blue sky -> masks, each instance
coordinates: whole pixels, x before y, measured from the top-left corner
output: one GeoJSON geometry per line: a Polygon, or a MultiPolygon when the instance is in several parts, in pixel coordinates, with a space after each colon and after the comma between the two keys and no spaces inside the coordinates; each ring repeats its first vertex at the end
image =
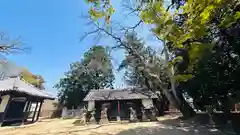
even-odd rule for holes
{"type": "MultiPolygon", "coordinates": [[[[56,90],[51,87],[58,81],[69,68],[69,64],[80,59],[84,52],[88,50],[95,42],[91,36],[80,42],[79,39],[85,32],[92,29],[86,25],[87,21],[80,16],[87,13],[88,8],[84,0],[26,0],[22,1],[16,0],[0,0],[0,31],[6,33],[14,39],[20,36],[20,38],[24,46],[32,48],[29,53],[16,54],[7,56],[11,61],[16,63],[17,65],[25,67],[34,73],[42,75],[46,81],[47,90],[56,94],[56,90]]],[[[115,1],[114,5],[117,11],[113,18],[114,19],[123,22],[124,19],[126,24],[130,24],[136,21],[134,17],[126,19],[122,13],[120,7],[120,3],[115,1]]],[[[113,57],[115,66],[119,63],[124,56],[121,51],[115,51],[113,57]]],[[[116,79],[115,86],[119,87],[123,84],[122,79],[122,73],[116,73],[116,79]]],[[[114,45],[115,42],[109,38],[105,38],[98,43],[101,45],[114,45]]],[[[147,38],[149,34],[146,28],[144,26],[138,30],[142,37],[147,38]]],[[[148,43],[154,46],[159,46],[159,42],[150,41],[148,43]]]]}

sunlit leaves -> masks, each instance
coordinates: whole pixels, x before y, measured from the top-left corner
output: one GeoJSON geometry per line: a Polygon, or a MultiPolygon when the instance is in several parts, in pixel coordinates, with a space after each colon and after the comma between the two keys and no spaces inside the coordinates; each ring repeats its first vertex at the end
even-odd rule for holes
{"type": "Polygon", "coordinates": [[[26,81],[36,87],[40,89],[44,89],[44,84],[45,82],[43,78],[41,77],[43,76],[37,75],[36,75],[30,72],[26,69],[24,69],[22,73],[21,71],[21,77],[26,81]]]}
{"type": "Polygon", "coordinates": [[[191,74],[187,74],[183,75],[175,75],[174,77],[177,82],[184,82],[188,81],[188,80],[193,78],[193,75],[191,74]]]}
{"type": "Polygon", "coordinates": [[[220,25],[219,26],[219,27],[226,28],[230,27],[232,24],[236,23],[236,21],[240,19],[240,11],[238,11],[234,14],[225,14],[224,18],[222,20],[220,25]]]}
{"type": "Polygon", "coordinates": [[[115,12],[115,8],[114,10],[113,6],[111,6],[109,7],[107,12],[111,15],[115,12]]]}
{"type": "Polygon", "coordinates": [[[112,5],[111,6],[110,0],[87,0],[87,4],[88,3],[92,5],[90,8],[88,12],[89,12],[90,17],[96,21],[103,18],[104,19],[105,19],[106,24],[110,24],[110,22],[112,14],[114,14],[115,10],[112,5]]]}
{"type": "MultiPolygon", "coordinates": [[[[189,59],[189,72],[193,66],[205,53],[210,51],[213,46],[212,42],[207,43],[205,42],[195,42],[200,41],[209,34],[209,31],[213,29],[210,23],[216,15],[223,7],[227,7],[228,4],[232,4],[233,1],[213,0],[205,0],[203,1],[199,0],[195,1],[189,0],[173,13],[168,11],[161,3],[157,2],[149,3],[145,10],[141,11],[141,17],[145,23],[149,23],[156,26],[152,30],[156,36],[163,40],[171,43],[171,46],[167,46],[173,50],[179,48],[183,48],[188,51],[189,59]],[[181,24],[177,24],[179,18],[184,18],[181,24]]],[[[238,12],[233,15],[228,14],[222,17],[225,21],[222,26],[228,27],[236,22],[239,16],[238,12]],[[228,17],[227,15],[232,15],[228,17]]],[[[176,58],[172,59],[174,61],[180,61],[176,58]]]]}
{"type": "Polygon", "coordinates": [[[104,15],[104,13],[98,11],[93,8],[90,8],[89,13],[92,19],[93,18],[95,20],[99,19],[97,18],[102,18],[104,15]]]}
{"type": "Polygon", "coordinates": [[[235,17],[235,21],[236,20],[240,19],[240,11],[237,11],[234,17],[235,17]]]}

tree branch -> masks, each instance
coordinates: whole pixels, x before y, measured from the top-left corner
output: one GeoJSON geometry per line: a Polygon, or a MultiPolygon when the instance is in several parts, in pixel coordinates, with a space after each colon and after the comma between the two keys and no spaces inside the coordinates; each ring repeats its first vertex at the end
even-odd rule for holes
{"type": "Polygon", "coordinates": [[[5,33],[1,32],[0,35],[0,53],[4,54],[8,54],[12,53],[21,52],[28,50],[30,48],[25,48],[21,46],[23,44],[20,41],[20,39],[10,40],[11,39],[7,36],[6,35],[5,33]]]}

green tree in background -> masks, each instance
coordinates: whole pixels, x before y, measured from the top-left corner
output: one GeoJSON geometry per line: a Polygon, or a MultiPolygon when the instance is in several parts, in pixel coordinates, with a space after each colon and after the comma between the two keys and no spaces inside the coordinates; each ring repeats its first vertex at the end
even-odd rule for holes
{"type": "Polygon", "coordinates": [[[147,88],[157,93],[158,97],[158,102],[157,107],[160,113],[160,114],[164,114],[164,112],[168,107],[170,98],[167,99],[165,95],[171,96],[171,93],[163,93],[168,91],[163,91],[163,89],[168,90],[170,87],[170,82],[169,77],[167,73],[167,68],[165,60],[162,59],[161,54],[157,53],[151,48],[150,47],[145,45],[143,41],[137,37],[137,34],[133,32],[134,33],[127,33],[123,42],[124,46],[123,47],[125,50],[125,58],[121,63],[118,70],[120,70],[124,69],[125,71],[124,78],[126,82],[127,85],[147,88]],[[158,76],[157,78],[155,77],[158,76]]]}
{"type": "Polygon", "coordinates": [[[114,79],[113,68],[107,48],[100,46],[92,46],[88,51],[84,53],[84,56],[80,61],[72,63],[70,66],[70,70],[69,71],[65,73],[65,77],[59,80],[59,81],[55,86],[59,91],[59,99],[61,103],[62,103],[69,108],[75,107],[73,108],[75,108],[81,104],[83,100],[83,99],[89,91],[89,90],[93,89],[112,88],[114,79]]]}
{"type": "Polygon", "coordinates": [[[45,88],[44,85],[45,82],[42,76],[38,75],[36,75],[30,72],[26,69],[23,69],[23,70],[20,75],[22,78],[23,79],[34,86],[40,89],[41,90],[43,90],[45,88]]]}
{"type": "Polygon", "coordinates": [[[124,46],[123,47],[125,50],[125,58],[121,63],[119,66],[119,70],[124,69],[126,70],[125,75],[125,80],[128,85],[138,86],[147,87],[154,90],[158,90],[158,88],[153,88],[157,85],[152,85],[154,78],[149,76],[156,74],[161,75],[163,81],[161,85],[169,85],[169,80],[165,70],[166,66],[165,61],[160,57],[162,56],[158,54],[151,48],[146,46],[142,40],[138,38],[136,33],[127,33],[123,42],[124,46]],[[158,68],[156,67],[159,66],[158,68]]]}
{"type": "Polygon", "coordinates": [[[1,79],[3,79],[9,77],[19,77],[29,83],[41,90],[43,90],[45,88],[44,85],[45,82],[42,76],[31,73],[30,71],[25,68],[18,66],[13,62],[6,60],[8,59],[2,58],[0,65],[1,79]]]}

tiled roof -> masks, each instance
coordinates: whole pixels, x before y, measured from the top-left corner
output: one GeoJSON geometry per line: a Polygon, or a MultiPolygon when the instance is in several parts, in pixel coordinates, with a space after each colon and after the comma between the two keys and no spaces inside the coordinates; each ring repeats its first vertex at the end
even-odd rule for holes
{"type": "Polygon", "coordinates": [[[147,89],[141,88],[126,88],[124,89],[107,89],[91,90],[88,94],[84,99],[84,101],[103,100],[124,100],[139,99],[143,99],[158,98],[156,94],[151,91],[147,89]]]}
{"type": "Polygon", "coordinates": [[[23,93],[33,96],[35,96],[48,99],[54,99],[54,97],[49,94],[45,91],[40,90],[27,82],[23,80],[22,80],[18,77],[14,78],[9,78],[2,80],[0,80],[0,92],[13,91],[21,93],[23,93]]]}

